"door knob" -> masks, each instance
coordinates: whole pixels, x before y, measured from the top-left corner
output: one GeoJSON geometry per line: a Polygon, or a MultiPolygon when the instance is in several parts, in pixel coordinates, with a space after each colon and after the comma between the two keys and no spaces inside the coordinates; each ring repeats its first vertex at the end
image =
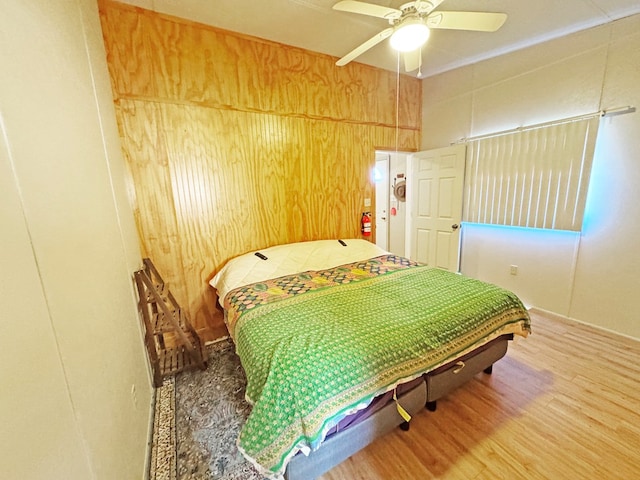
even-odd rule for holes
{"type": "Polygon", "coordinates": [[[453,224],[451,227],[454,231],[458,229],[459,227],[459,225],[457,224],[453,224]]]}

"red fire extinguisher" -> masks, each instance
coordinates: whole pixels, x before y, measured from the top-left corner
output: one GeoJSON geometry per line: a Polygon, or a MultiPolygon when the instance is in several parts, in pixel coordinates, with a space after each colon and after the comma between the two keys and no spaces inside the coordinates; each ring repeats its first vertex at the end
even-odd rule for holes
{"type": "Polygon", "coordinates": [[[364,236],[370,236],[371,234],[371,213],[369,212],[363,212],[361,220],[361,231],[363,235],[364,236]]]}

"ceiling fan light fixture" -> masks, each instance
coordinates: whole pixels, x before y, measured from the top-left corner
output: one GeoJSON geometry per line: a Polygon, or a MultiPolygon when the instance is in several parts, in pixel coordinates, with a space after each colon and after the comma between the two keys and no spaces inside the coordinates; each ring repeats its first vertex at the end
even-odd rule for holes
{"type": "Polygon", "coordinates": [[[429,37],[430,33],[429,27],[420,19],[408,19],[399,26],[390,37],[390,43],[393,49],[403,52],[413,51],[425,44],[429,37]]]}

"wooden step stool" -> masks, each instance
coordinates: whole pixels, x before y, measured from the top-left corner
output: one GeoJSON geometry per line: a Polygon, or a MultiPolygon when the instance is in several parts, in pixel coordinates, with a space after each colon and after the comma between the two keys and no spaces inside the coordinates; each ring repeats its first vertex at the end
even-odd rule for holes
{"type": "Polygon", "coordinates": [[[139,305],[145,329],[145,343],[152,367],[155,388],[162,386],[164,378],[190,368],[197,368],[206,369],[207,363],[207,355],[201,340],[150,259],[143,259],[144,268],[134,273],[139,299],[139,305]]]}

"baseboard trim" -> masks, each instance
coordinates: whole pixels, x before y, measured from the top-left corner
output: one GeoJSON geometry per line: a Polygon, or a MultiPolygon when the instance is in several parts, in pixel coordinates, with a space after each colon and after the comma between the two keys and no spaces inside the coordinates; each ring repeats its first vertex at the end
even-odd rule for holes
{"type": "Polygon", "coordinates": [[[155,417],[156,401],[156,391],[155,387],[152,391],[150,410],[150,414],[148,424],[148,431],[146,448],[145,455],[146,460],[145,465],[143,479],[150,480],[151,468],[151,461],[153,444],[154,434],[155,417]]]}
{"type": "Polygon", "coordinates": [[[229,335],[221,337],[211,340],[205,342],[205,346],[207,346],[219,343],[228,339],[229,339],[229,335]]]}
{"type": "Polygon", "coordinates": [[[640,339],[599,325],[594,324],[570,317],[537,307],[533,306],[528,309],[528,310],[534,313],[538,313],[552,319],[568,323],[573,323],[582,325],[611,335],[616,336],[632,341],[640,343],[640,339]]]}

